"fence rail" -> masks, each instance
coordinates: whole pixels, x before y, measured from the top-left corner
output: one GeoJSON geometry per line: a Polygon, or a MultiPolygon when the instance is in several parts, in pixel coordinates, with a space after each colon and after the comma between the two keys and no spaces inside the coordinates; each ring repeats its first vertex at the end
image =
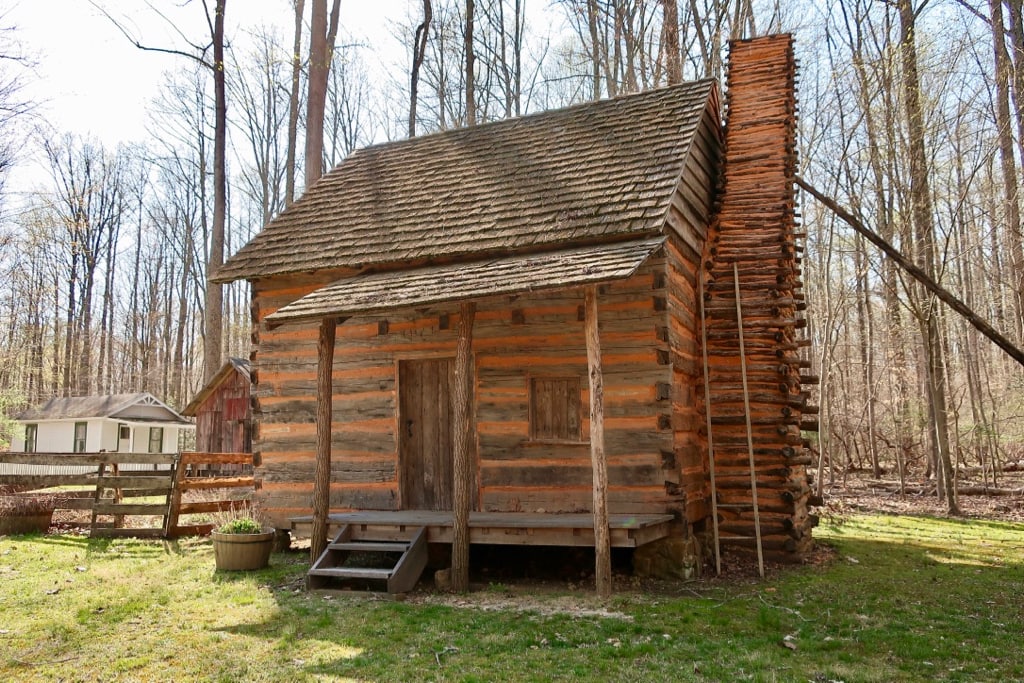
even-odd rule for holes
{"type": "Polygon", "coordinates": [[[238,500],[227,499],[210,501],[182,502],[184,492],[191,491],[225,489],[248,489],[248,493],[255,489],[255,481],[251,472],[237,476],[204,476],[200,474],[204,467],[215,466],[234,465],[252,468],[252,454],[244,453],[217,453],[183,452],[180,456],[175,475],[166,530],[167,537],[173,538],[191,535],[206,535],[213,529],[213,523],[180,525],[181,515],[214,513],[228,511],[239,504],[238,500]]]}
{"type": "Polygon", "coordinates": [[[253,455],[246,453],[211,453],[189,452],[163,454],[104,452],[100,453],[0,453],[0,484],[37,489],[70,486],[93,487],[90,497],[70,498],[60,503],[60,509],[91,511],[90,531],[92,535],[177,537],[210,533],[212,523],[180,525],[182,515],[214,513],[229,510],[240,503],[238,499],[183,501],[183,494],[188,491],[234,490],[246,497],[256,488],[251,469],[253,455]],[[161,517],[161,526],[124,525],[124,517],[161,517]],[[164,496],[163,503],[141,499],[164,496]],[[99,517],[113,517],[113,522],[103,521],[99,517]]]}

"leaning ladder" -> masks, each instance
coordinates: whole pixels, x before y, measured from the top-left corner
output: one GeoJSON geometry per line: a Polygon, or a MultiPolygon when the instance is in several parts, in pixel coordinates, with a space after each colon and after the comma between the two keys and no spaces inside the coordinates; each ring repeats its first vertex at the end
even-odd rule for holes
{"type": "MultiPolygon", "coordinates": [[[[716,573],[721,574],[721,542],[719,530],[718,513],[719,506],[718,499],[712,419],[711,398],[707,344],[706,316],[704,305],[704,276],[701,270],[700,279],[700,290],[698,295],[702,340],[702,356],[704,375],[704,399],[707,430],[714,544],[716,567],[716,573]]],[[[738,267],[734,262],[734,278],[738,336],[740,349],[741,373],[751,489],[759,572],[760,576],[764,577],[764,565],[756,477],[747,375],[743,323],[738,274],[738,267]]]]}
{"type": "Polygon", "coordinates": [[[708,447],[713,529],[713,535],[716,569],[716,574],[721,575],[721,559],[720,540],[718,524],[718,509],[713,434],[711,414],[711,404],[707,342],[706,319],[704,305],[704,271],[701,267],[698,297],[701,321],[704,397],[708,447]]]}
{"type": "Polygon", "coordinates": [[[733,265],[734,275],[734,284],[742,384],[750,477],[759,573],[760,577],[764,578],[764,564],[756,478],[749,396],[741,299],[739,283],[738,265],[735,261],[733,265]]]}

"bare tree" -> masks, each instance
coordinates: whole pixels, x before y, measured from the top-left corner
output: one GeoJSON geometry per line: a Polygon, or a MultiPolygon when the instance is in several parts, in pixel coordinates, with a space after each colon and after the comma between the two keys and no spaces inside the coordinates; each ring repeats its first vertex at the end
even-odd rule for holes
{"type": "Polygon", "coordinates": [[[416,133],[416,117],[420,71],[425,57],[433,10],[431,0],[423,0],[423,21],[415,28],[412,63],[410,70],[410,103],[408,125],[408,137],[414,137],[416,133]]]}
{"type": "Polygon", "coordinates": [[[338,27],[340,0],[333,0],[329,24],[327,13],[327,0],[313,0],[312,9],[306,126],[305,161],[305,184],[307,188],[323,175],[324,124],[328,79],[338,27]]]}
{"type": "Polygon", "coordinates": [[[69,135],[58,141],[47,139],[43,142],[55,188],[54,210],[64,229],[68,246],[67,277],[67,301],[68,311],[65,346],[64,391],[73,396],[89,394],[93,389],[93,358],[92,321],[98,269],[103,259],[110,254],[125,207],[121,159],[109,154],[99,144],[79,141],[69,135]]]}
{"type": "Polygon", "coordinates": [[[683,79],[682,72],[682,64],[679,40],[678,9],[677,0],[661,0],[663,15],[662,40],[662,52],[666,66],[667,80],[670,85],[681,83],[683,79]]]}
{"type": "Polygon", "coordinates": [[[475,7],[474,0],[466,0],[466,12],[464,38],[466,122],[468,126],[476,125],[475,75],[474,24],[475,7]]]}
{"type": "Polygon", "coordinates": [[[299,112],[300,83],[302,62],[301,53],[302,32],[304,8],[304,0],[293,0],[294,18],[294,24],[293,45],[291,59],[291,78],[289,102],[288,133],[286,171],[285,206],[289,205],[294,201],[295,187],[297,136],[299,112]]]}
{"type": "Polygon", "coordinates": [[[245,142],[244,148],[235,149],[235,157],[241,160],[241,181],[237,186],[245,198],[259,208],[257,221],[260,226],[267,224],[284,207],[287,190],[288,163],[284,153],[286,128],[289,124],[289,103],[287,90],[281,87],[286,75],[281,55],[284,51],[277,42],[276,37],[269,29],[264,29],[252,36],[256,44],[240,60],[237,56],[232,59],[231,79],[228,83],[228,91],[239,112],[233,123],[245,142]]]}
{"type": "MultiPolygon", "coordinates": [[[[225,0],[215,0],[212,17],[208,0],[201,0],[211,42],[203,45],[190,42],[191,52],[176,49],[144,45],[136,38],[116,19],[94,1],[90,0],[138,49],[185,56],[212,71],[215,96],[214,111],[215,124],[214,145],[214,202],[212,228],[209,241],[207,272],[213,272],[223,264],[225,227],[227,222],[226,123],[227,110],[225,76],[227,65],[224,58],[225,40],[225,0]],[[206,57],[212,50],[212,61],[206,57]]],[[[204,304],[204,378],[209,381],[220,368],[223,349],[223,284],[211,281],[206,288],[206,298],[204,304]]]]}

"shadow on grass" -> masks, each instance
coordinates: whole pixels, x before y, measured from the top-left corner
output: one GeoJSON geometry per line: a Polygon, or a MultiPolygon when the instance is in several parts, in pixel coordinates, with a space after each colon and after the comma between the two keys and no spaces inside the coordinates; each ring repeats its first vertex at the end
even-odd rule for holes
{"type": "Polygon", "coordinates": [[[231,571],[211,569],[213,582],[219,584],[245,583],[254,579],[275,590],[292,589],[304,585],[305,573],[309,565],[308,552],[283,551],[285,552],[275,552],[271,555],[269,567],[263,569],[248,571],[231,571]]]}
{"type": "Polygon", "coordinates": [[[109,538],[93,538],[88,536],[75,534],[54,534],[50,535],[31,534],[20,536],[7,537],[15,541],[37,544],[50,547],[59,546],[81,550],[87,556],[98,556],[113,555],[143,559],[170,555],[185,556],[196,554],[205,544],[199,539],[166,540],[162,539],[109,538]]]}
{"type": "MultiPolygon", "coordinates": [[[[798,568],[773,568],[764,581],[740,573],[688,583],[663,582],[654,590],[620,590],[609,604],[588,591],[541,589],[532,564],[527,579],[500,573],[501,587],[449,598],[419,595],[407,602],[304,593],[301,585],[310,560],[305,550],[273,554],[270,568],[256,572],[215,572],[208,543],[189,540],[175,550],[157,542],[67,537],[21,537],[18,542],[67,545],[98,554],[145,558],[210,553],[196,592],[222,585],[214,605],[260,596],[260,609],[203,628],[211,633],[239,637],[237,648],[254,647],[253,668],[270,679],[337,676],[376,680],[794,680],[892,681],[943,680],[1024,680],[1024,662],[1017,656],[1024,619],[1018,600],[1024,581],[1024,525],[921,517],[856,516],[839,526],[826,524],[817,536],[836,550],[830,562],[798,568]],[[585,609],[610,607],[625,614],[622,618],[585,615],[585,609]]],[[[579,571],[592,571],[592,556],[579,556],[579,571]]],[[[165,581],[169,599],[179,600],[173,581],[165,581]]]]}

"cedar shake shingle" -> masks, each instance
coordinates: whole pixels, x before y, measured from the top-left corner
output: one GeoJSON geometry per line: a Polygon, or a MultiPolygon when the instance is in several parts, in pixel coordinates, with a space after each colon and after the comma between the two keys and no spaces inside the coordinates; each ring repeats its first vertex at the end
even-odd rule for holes
{"type": "Polygon", "coordinates": [[[221,281],[339,268],[360,268],[401,262],[467,258],[477,254],[548,248],[610,237],[661,233],[693,137],[715,89],[713,82],[706,80],[370,147],[355,152],[316,183],[298,201],[271,222],[213,275],[221,281]]]}
{"type": "Polygon", "coordinates": [[[278,310],[267,317],[267,323],[276,324],[334,316],[348,316],[421,305],[561,288],[628,278],[665,242],[663,237],[587,246],[549,252],[525,254],[404,270],[364,274],[332,283],[278,310]]]}

